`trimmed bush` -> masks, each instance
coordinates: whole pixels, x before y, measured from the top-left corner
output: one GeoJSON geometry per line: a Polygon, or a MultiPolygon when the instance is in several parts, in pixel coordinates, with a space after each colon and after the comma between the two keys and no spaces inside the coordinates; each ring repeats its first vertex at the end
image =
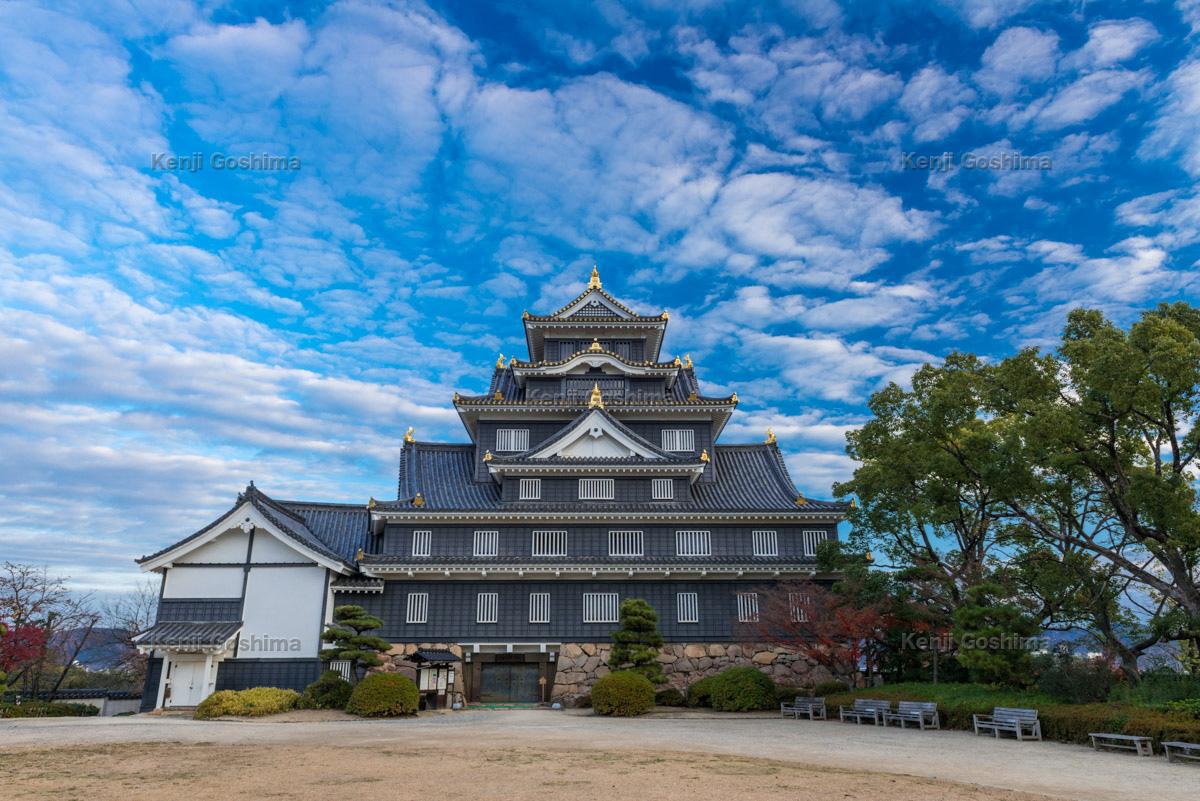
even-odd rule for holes
{"type": "Polygon", "coordinates": [[[210,719],[225,716],[248,717],[257,717],[281,713],[295,709],[300,696],[295,690],[269,687],[257,687],[241,691],[223,690],[211,694],[198,705],[194,713],[195,719],[210,719]]]}
{"type": "Polygon", "coordinates": [[[834,694],[847,692],[850,688],[844,681],[838,680],[828,680],[815,685],[812,694],[817,697],[823,697],[834,694]]]}
{"type": "Polygon", "coordinates": [[[1164,711],[1194,718],[1200,720],[1200,698],[1191,698],[1167,702],[1163,706],[1164,711]]]}
{"type": "Polygon", "coordinates": [[[690,707],[712,707],[712,690],[717,677],[715,676],[710,676],[698,680],[688,687],[686,703],[690,707]]]}
{"type": "Polygon", "coordinates": [[[309,709],[345,709],[353,690],[353,685],[342,677],[338,671],[330,670],[322,673],[318,679],[306,687],[300,698],[299,707],[309,709]]]}
{"type": "Polygon", "coordinates": [[[752,667],[732,667],[723,671],[716,676],[711,692],[711,705],[714,710],[732,712],[774,709],[777,704],[775,686],[772,680],[762,672],[752,667]]]}
{"type": "Polygon", "coordinates": [[[796,697],[808,697],[813,695],[812,689],[807,687],[776,686],[775,697],[776,705],[783,704],[791,704],[796,697]]]}
{"type": "Polygon", "coordinates": [[[617,716],[638,716],[653,709],[655,698],[654,686],[644,675],[630,671],[615,671],[598,679],[592,688],[591,697],[593,709],[599,714],[617,716]]]}
{"type": "Polygon", "coordinates": [[[661,706],[681,707],[686,705],[686,700],[684,694],[676,688],[669,688],[655,692],[655,704],[661,706]]]}
{"type": "Polygon", "coordinates": [[[74,717],[82,717],[95,716],[99,714],[99,708],[89,704],[36,701],[25,701],[21,704],[9,703],[0,703],[0,718],[74,717]]]}
{"type": "Polygon", "coordinates": [[[411,679],[397,673],[374,673],[368,675],[355,685],[345,709],[352,714],[365,717],[393,717],[416,714],[418,708],[419,692],[416,685],[411,679]]]}

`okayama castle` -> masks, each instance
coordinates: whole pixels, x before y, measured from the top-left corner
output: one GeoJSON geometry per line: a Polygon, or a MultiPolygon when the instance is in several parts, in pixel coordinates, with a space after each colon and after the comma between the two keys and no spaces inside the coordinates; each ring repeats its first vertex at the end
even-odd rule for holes
{"type": "Polygon", "coordinates": [[[806,498],[793,486],[774,436],[752,444],[718,444],[739,398],[704,395],[691,359],[660,355],[669,314],[637,314],[605,291],[595,269],[584,292],[550,315],[522,315],[529,358],[497,359],[486,395],[453,395],[468,443],[419,442],[410,428],[401,445],[397,499],[354,504],[275,500],[251,483],[227,513],[192,535],[138,562],[163,577],[156,623],[137,640],[150,659],[142,708],[193,706],[214,690],[267,686],[302,688],[321,672],[319,636],[337,604],[358,604],[385,621],[380,635],[396,644],[384,669],[416,675],[429,703],[573,701],[608,669],[605,663],[622,598],[643,598],[656,608],[666,645],[660,658],[672,686],[681,687],[732,664],[755,664],[783,684],[801,684],[814,668],[800,657],[752,640],[762,596],[780,581],[815,578],[816,545],[835,534],[846,505],[806,498]]]}

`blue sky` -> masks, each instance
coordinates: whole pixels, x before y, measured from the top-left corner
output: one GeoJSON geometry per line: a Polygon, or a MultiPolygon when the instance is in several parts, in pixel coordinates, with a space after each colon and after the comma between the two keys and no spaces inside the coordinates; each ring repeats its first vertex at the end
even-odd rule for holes
{"type": "Polygon", "coordinates": [[[854,468],[843,452],[844,432],[862,422],[870,392],[957,348],[999,357],[1022,345],[1051,343],[1071,306],[1095,306],[1124,322],[1160,300],[1197,300],[1200,259],[1200,1],[1115,3],[994,0],[876,3],[597,2],[592,4],[364,3],[68,2],[0,4],[0,558],[46,562],[84,588],[117,590],[138,580],[132,559],[189,533],[225,509],[250,478],[275,497],[359,502],[391,493],[402,432],[412,424],[422,439],[465,439],[449,396],[483,389],[497,353],[523,353],[520,311],[549,311],[579,292],[595,258],[607,288],[637,309],[672,313],[665,353],[691,353],[712,394],[737,390],[743,402],[725,441],[758,441],[773,426],[803,492],[821,498],[854,468]],[[297,157],[298,170],[215,170],[211,155],[297,157]],[[1016,154],[1046,158],[1049,169],[970,169],[965,159],[1016,154]],[[199,172],[161,169],[154,154],[198,154],[206,164],[199,172]],[[950,169],[918,168],[912,158],[949,153],[950,169]]]}

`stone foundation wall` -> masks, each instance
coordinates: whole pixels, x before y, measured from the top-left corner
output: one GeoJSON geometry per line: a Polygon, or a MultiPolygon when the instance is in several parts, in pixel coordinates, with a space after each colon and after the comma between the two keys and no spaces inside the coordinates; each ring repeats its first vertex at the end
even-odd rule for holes
{"type": "MultiPolygon", "coordinates": [[[[768,674],[777,685],[795,687],[814,684],[831,678],[828,671],[799,655],[768,644],[758,643],[702,643],[690,644],[668,643],[663,646],[658,659],[667,678],[667,686],[683,691],[694,682],[733,666],[753,666],[768,674]]],[[[611,647],[608,643],[572,643],[563,645],[557,659],[557,671],[551,695],[551,699],[569,705],[588,693],[596,680],[611,671],[607,663],[611,647]]]]}

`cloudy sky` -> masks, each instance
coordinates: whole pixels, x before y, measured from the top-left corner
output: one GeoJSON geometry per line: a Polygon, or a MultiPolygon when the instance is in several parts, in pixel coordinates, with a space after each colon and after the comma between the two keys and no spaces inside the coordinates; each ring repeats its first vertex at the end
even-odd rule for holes
{"type": "Polygon", "coordinates": [[[503,3],[488,11],[477,2],[300,4],[62,0],[0,5],[0,558],[45,562],[83,588],[118,589],[138,580],[132,559],[189,533],[225,509],[250,478],[276,497],[360,502],[392,492],[400,439],[409,424],[425,439],[465,440],[449,396],[483,390],[497,353],[523,353],[520,311],[549,311],[579,292],[595,258],[608,288],[638,310],[672,313],[665,353],[691,353],[712,394],[737,390],[743,402],[725,440],[755,441],[774,426],[804,493],[821,498],[854,468],[843,452],[844,432],[861,423],[870,392],[957,348],[996,356],[1053,340],[1068,309],[1082,303],[1126,321],[1149,304],[1200,295],[1200,1],[1128,3],[949,0],[878,5],[827,0],[746,4],[676,0],[503,3]],[[295,170],[217,169],[211,159],[265,154],[298,159],[295,170]],[[165,157],[200,154],[201,170],[170,169],[165,157]]]}

